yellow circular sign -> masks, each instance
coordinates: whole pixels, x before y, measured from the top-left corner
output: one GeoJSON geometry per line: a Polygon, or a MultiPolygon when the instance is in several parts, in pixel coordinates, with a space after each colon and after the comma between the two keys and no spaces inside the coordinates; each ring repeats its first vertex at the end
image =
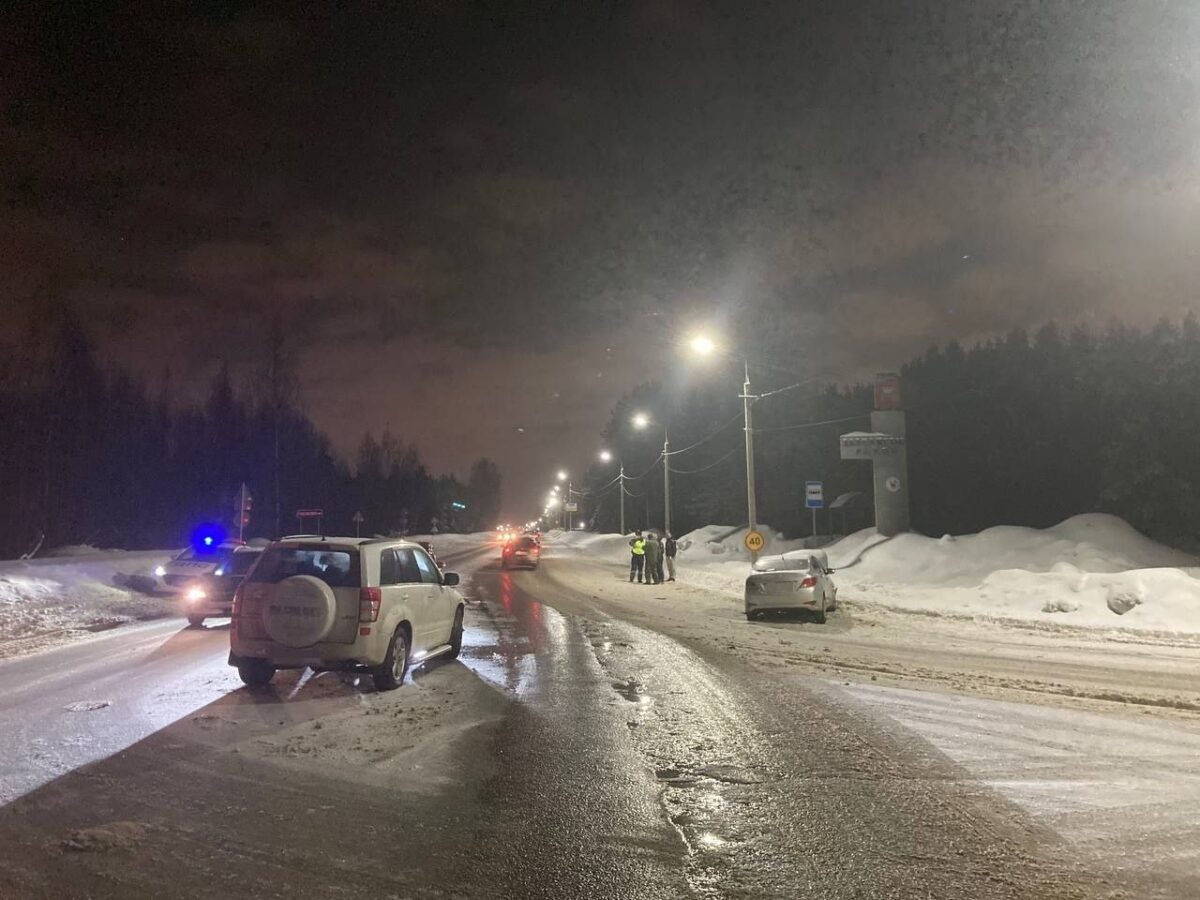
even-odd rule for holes
{"type": "Polygon", "coordinates": [[[744,543],[747,549],[753,552],[757,552],[763,549],[765,542],[763,534],[757,531],[749,531],[744,538],[744,543]]]}

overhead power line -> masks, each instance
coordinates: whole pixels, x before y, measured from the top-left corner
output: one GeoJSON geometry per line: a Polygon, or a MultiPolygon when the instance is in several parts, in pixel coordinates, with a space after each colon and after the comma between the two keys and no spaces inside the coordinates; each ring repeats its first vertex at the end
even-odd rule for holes
{"type": "Polygon", "coordinates": [[[697,469],[689,470],[683,470],[672,468],[671,475],[684,475],[697,474],[706,471],[715,467],[743,449],[739,446],[735,446],[734,448],[712,463],[697,469]]]}
{"type": "Polygon", "coordinates": [[[869,418],[870,413],[864,413],[856,415],[842,418],[813,422],[799,423],[791,425],[765,428],[755,428],[754,433],[759,433],[787,431],[818,427],[824,425],[839,424],[869,418]]]}

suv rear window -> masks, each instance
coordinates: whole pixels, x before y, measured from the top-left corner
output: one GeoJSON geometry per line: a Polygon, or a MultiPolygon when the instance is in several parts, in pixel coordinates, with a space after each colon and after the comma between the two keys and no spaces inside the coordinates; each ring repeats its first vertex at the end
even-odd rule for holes
{"type": "Polygon", "coordinates": [[[277,583],[291,576],[308,575],[319,579],[331,587],[360,586],[359,553],[333,549],[323,546],[303,546],[298,547],[276,547],[267,549],[250,577],[250,581],[256,583],[277,583]]]}

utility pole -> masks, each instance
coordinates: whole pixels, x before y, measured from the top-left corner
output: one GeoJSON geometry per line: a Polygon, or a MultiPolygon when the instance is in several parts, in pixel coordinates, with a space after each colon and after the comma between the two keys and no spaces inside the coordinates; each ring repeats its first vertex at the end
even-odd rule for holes
{"type": "Polygon", "coordinates": [[[666,429],[664,429],[663,461],[664,467],[664,532],[670,532],[671,528],[670,476],[669,459],[670,450],[669,439],[666,429]]]}
{"type": "Polygon", "coordinates": [[[626,534],[625,503],[625,474],[623,462],[619,462],[619,482],[620,504],[620,531],[622,535],[626,534]]]}
{"type": "MultiPolygon", "coordinates": [[[[744,360],[744,382],[742,396],[744,407],[744,424],[746,463],[748,523],[750,531],[757,531],[756,512],[755,481],[753,446],[753,437],[751,403],[758,398],[751,394],[751,385],[748,367],[748,361],[744,360]]],[[[758,552],[751,552],[752,560],[757,560],[758,552]]]]}
{"type": "MultiPolygon", "coordinates": [[[[573,489],[572,482],[568,480],[568,487],[566,497],[567,506],[573,502],[573,489]]],[[[571,531],[573,527],[573,515],[570,509],[568,507],[566,511],[567,521],[567,530],[571,531]]]]}

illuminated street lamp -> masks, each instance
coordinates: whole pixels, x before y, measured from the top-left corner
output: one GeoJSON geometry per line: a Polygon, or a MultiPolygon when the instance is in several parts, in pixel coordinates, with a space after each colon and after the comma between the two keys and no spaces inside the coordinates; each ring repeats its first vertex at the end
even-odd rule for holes
{"type": "Polygon", "coordinates": [[[633,415],[631,419],[631,424],[635,429],[642,430],[646,428],[650,423],[650,419],[648,415],[642,412],[638,412],[633,415]]]}
{"type": "Polygon", "coordinates": [[[559,482],[566,481],[568,477],[568,473],[564,470],[560,470],[557,474],[557,478],[559,482]]]}
{"type": "MultiPolygon", "coordinates": [[[[747,360],[743,358],[744,379],[742,392],[739,396],[743,401],[746,466],[748,525],[750,531],[757,531],[754,460],[753,453],[753,436],[751,403],[759,397],[752,394],[747,360]]],[[[696,335],[688,343],[692,352],[699,356],[711,356],[720,349],[714,340],[704,335],[696,335]]],[[[752,558],[757,558],[757,553],[752,553],[752,558]]]]}
{"type": "MultiPolygon", "coordinates": [[[[620,517],[620,534],[626,534],[625,523],[625,474],[623,461],[618,460],[619,466],[619,473],[618,477],[619,483],[620,517]]],[[[599,452],[598,456],[601,461],[607,463],[612,461],[614,456],[611,451],[604,449],[599,452]]]]}

